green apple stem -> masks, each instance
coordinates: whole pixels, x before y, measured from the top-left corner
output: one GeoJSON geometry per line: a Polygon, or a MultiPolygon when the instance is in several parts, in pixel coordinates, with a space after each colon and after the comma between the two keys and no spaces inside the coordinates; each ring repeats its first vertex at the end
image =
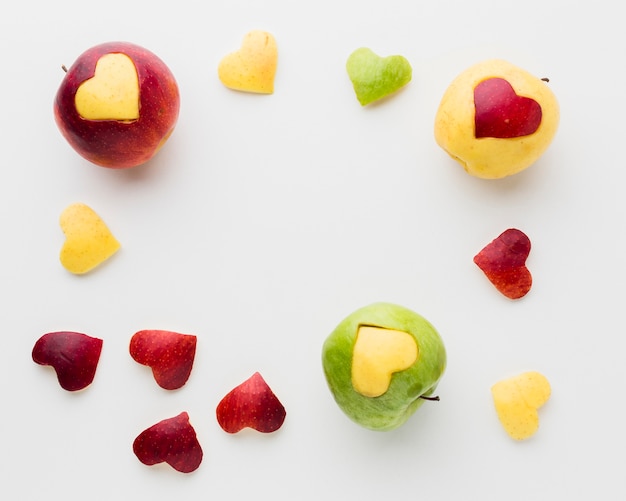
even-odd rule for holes
{"type": "Polygon", "coordinates": [[[419,398],[430,401],[440,401],[440,397],[438,396],[427,396],[421,395],[419,398]]]}

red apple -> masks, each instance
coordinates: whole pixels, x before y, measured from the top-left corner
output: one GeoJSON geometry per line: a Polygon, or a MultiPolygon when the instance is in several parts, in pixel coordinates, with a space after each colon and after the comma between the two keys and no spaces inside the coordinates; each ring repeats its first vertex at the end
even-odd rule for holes
{"type": "Polygon", "coordinates": [[[101,352],[103,340],[76,332],[60,331],[45,334],[37,340],[32,351],[33,361],[38,364],[52,366],[56,372],[60,386],[68,391],[75,391],[83,389],[90,385],[94,379],[101,352]]]}
{"type": "Polygon", "coordinates": [[[256,372],[248,379],[230,391],[219,403],[216,410],[217,420],[222,429],[228,433],[236,433],[245,428],[251,428],[263,433],[270,433],[279,429],[285,420],[286,412],[284,407],[260,374],[256,372]]]}
{"type": "Polygon", "coordinates": [[[128,168],[142,164],[151,159],[171,135],[178,119],[180,103],[179,90],[173,74],[161,59],[145,48],[126,42],[111,42],[92,47],[83,53],[66,72],[54,101],[54,116],[61,133],[77,152],[92,163],[108,168],[128,168]]]}
{"type": "Polygon", "coordinates": [[[510,299],[518,299],[524,296],[530,291],[532,284],[532,276],[526,265],[526,261],[531,249],[531,242],[527,235],[518,229],[510,228],[505,231],[481,250],[474,258],[475,264],[481,269],[497,290],[510,299]]]}
{"type": "Polygon", "coordinates": [[[201,464],[203,457],[203,452],[195,431],[189,420],[188,412],[182,412],[177,416],[160,421],[140,433],[133,442],[133,451],[141,463],[150,466],[165,462],[178,471],[184,473],[189,473],[196,470],[201,464]]]}
{"type": "Polygon", "coordinates": [[[129,348],[130,354],[137,363],[151,367],[155,379],[158,385],[167,390],[178,389],[186,383],[192,370],[196,349],[197,339],[195,335],[184,334],[163,330],[142,330],[134,334],[131,339],[129,348]]]}

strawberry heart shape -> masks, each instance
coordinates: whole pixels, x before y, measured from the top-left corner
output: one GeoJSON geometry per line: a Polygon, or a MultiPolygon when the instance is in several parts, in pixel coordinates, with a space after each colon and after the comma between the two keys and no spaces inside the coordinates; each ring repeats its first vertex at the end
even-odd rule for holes
{"type": "Polygon", "coordinates": [[[190,422],[188,412],[183,412],[176,416],[163,420],[146,429],[136,437],[133,443],[133,451],[141,463],[150,466],[165,462],[178,471],[184,473],[189,473],[197,469],[202,462],[203,452],[194,429],[190,422]]]}
{"type": "Polygon", "coordinates": [[[511,228],[506,230],[479,252],[474,258],[474,263],[481,269],[497,290],[510,299],[519,299],[528,293],[532,285],[532,276],[525,264],[531,248],[530,239],[520,230],[511,228]]]}
{"type": "Polygon", "coordinates": [[[527,372],[502,381],[493,385],[491,389],[493,400],[499,420],[510,437],[516,440],[525,440],[534,434],[539,426],[539,420],[538,409],[549,399],[551,392],[550,384],[544,376],[537,372],[527,372]]]}
{"type": "Polygon", "coordinates": [[[474,90],[475,120],[475,138],[482,138],[488,137],[497,138],[513,138],[531,135],[539,128],[542,118],[542,109],[538,102],[531,98],[517,95],[509,82],[502,78],[489,78],[479,83],[474,90]]]}
{"type": "Polygon", "coordinates": [[[151,368],[155,380],[160,387],[169,390],[181,388],[187,382],[192,369],[196,351],[197,337],[193,335],[184,334],[163,330],[143,330],[137,332],[132,336],[129,347],[130,356],[140,364],[145,365],[151,368]]]}
{"type": "Polygon", "coordinates": [[[285,420],[286,412],[284,407],[264,380],[260,373],[256,372],[248,379],[229,392],[219,403],[216,409],[217,420],[222,429],[228,433],[236,433],[245,428],[251,428],[263,433],[270,433],[279,429],[285,420]]]}
{"type": "Polygon", "coordinates": [[[350,55],[346,64],[346,70],[351,81],[357,98],[361,105],[364,106],[394,93],[411,81],[412,75],[412,68],[407,59],[399,55],[380,57],[368,48],[359,48],[350,55]]]}
{"type": "Polygon", "coordinates": [[[101,57],[96,64],[94,76],[81,84],[76,91],[75,98],[76,110],[81,117],[88,120],[108,120],[131,121],[139,119],[139,82],[136,68],[132,60],[126,54],[118,53],[110,53],[101,57]]]}
{"type": "Polygon", "coordinates": [[[60,259],[63,266],[69,271],[76,274],[84,274],[96,267],[109,258],[121,247],[119,243],[99,216],[87,205],[80,203],[69,205],[60,215],[60,226],[66,238],[60,253],[60,259]]]}
{"type": "Polygon", "coordinates": [[[263,31],[255,30],[246,34],[239,50],[225,56],[218,65],[218,77],[225,86],[232,89],[246,92],[268,94],[273,93],[278,54],[276,41],[271,34],[263,31]]]}
{"type": "Polygon", "coordinates": [[[33,347],[32,354],[33,361],[38,364],[52,366],[56,373],[60,386],[67,391],[75,391],[83,389],[90,385],[94,379],[102,348],[103,343],[102,339],[95,338],[78,332],[61,331],[48,333],[39,338],[33,347]]]}

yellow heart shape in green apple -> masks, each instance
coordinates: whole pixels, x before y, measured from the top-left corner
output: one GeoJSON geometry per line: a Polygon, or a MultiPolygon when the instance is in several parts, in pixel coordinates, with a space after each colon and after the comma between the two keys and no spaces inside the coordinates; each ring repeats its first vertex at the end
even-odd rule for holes
{"type": "Polygon", "coordinates": [[[396,92],[410,82],[412,78],[412,67],[406,58],[400,55],[395,55],[384,57],[379,56],[370,49],[362,47],[354,51],[349,57],[346,64],[346,68],[358,100],[362,107],[396,92]]]}
{"type": "Polygon", "coordinates": [[[352,385],[355,390],[362,395],[370,397],[377,397],[385,393],[389,388],[393,374],[411,367],[417,361],[419,349],[415,340],[409,333],[396,330],[367,325],[361,325],[357,330],[353,351],[352,370],[352,385]]]}

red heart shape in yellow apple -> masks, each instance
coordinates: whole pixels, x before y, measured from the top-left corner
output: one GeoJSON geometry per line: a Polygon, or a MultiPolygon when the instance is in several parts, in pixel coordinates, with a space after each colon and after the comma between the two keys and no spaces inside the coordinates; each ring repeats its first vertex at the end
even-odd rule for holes
{"type": "Polygon", "coordinates": [[[474,89],[475,121],[475,138],[516,138],[530,135],[537,131],[542,119],[542,109],[538,102],[531,98],[517,95],[510,83],[502,78],[489,78],[480,82],[474,89]]]}

